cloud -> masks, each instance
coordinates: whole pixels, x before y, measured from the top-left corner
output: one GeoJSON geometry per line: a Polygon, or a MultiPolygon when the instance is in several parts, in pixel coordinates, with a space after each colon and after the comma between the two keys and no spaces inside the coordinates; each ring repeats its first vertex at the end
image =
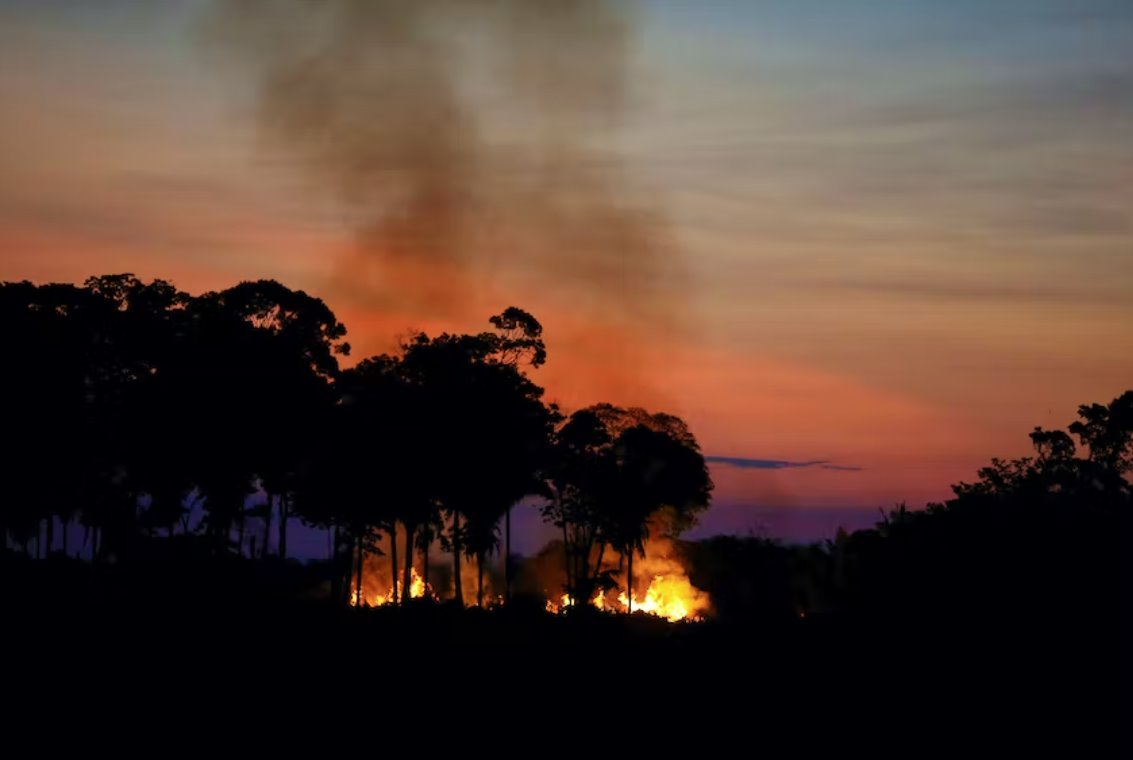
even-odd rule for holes
{"type": "Polygon", "coordinates": [[[706,462],[742,469],[763,469],[772,470],[816,467],[821,469],[852,472],[861,471],[863,467],[834,464],[827,460],[792,461],[784,460],[749,458],[744,457],[706,456],[706,462]]]}

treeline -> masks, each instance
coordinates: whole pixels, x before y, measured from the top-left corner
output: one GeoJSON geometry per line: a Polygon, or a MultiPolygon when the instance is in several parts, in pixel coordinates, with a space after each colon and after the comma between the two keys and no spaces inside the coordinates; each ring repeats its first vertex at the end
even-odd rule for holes
{"type": "Polygon", "coordinates": [[[463,600],[461,557],[477,560],[481,582],[485,560],[499,549],[503,521],[504,556],[510,560],[510,509],[530,495],[559,530],[567,547],[564,577],[567,593],[584,600],[603,582],[597,566],[606,547],[629,558],[628,583],[632,583],[632,560],[653,530],[676,536],[707,507],[712,485],[695,437],[678,417],[601,404],[564,415],[527,374],[547,359],[540,323],[514,306],[489,320],[492,329],[476,334],[414,335],[393,355],[373,356],[343,370],[338,359],[349,354],[345,327],[323,301],[272,281],[243,282],[226,290],[193,296],[160,279],[147,283],[127,274],[90,278],[83,285],[15,283],[0,284],[1,405],[0,518],[5,558],[77,554],[68,544],[69,526],[83,526],[84,553],[92,562],[124,565],[153,551],[154,543],[182,541],[207,554],[267,560],[274,535],[278,557],[287,557],[287,527],[292,517],[331,530],[336,598],[347,599],[350,581],[361,591],[362,558],[386,534],[393,571],[408,589],[413,556],[438,542],[453,556],[454,597],[463,600]]]}
{"type": "Polygon", "coordinates": [[[789,546],[764,538],[720,537],[686,546],[693,583],[711,593],[720,620],[779,620],[793,616],[862,615],[868,617],[911,616],[945,620],[1017,622],[1065,630],[1073,628],[1100,632],[1094,643],[1101,646],[1104,636],[1116,635],[1118,614],[1128,609],[1131,574],[1128,546],[1133,499],[1133,390],[1107,403],[1083,404],[1067,430],[1034,429],[1030,436],[1036,454],[1019,459],[995,459],[978,473],[975,482],[953,485],[954,499],[913,511],[904,505],[881,513],[876,528],[848,533],[841,530],[834,539],[806,546],[789,546]]]}

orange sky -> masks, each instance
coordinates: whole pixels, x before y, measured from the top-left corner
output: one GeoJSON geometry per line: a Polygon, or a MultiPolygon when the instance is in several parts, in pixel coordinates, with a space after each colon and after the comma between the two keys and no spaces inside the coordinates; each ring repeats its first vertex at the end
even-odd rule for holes
{"type": "MultiPolygon", "coordinates": [[[[1018,4],[1011,28],[995,43],[960,31],[982,22],[977,4],[894,19],[884,33],[850,26],[839,33],[775,2],[762,13],[653,1],[635,22],[628,104],[616,128],[571,151],[572,160],[595,159],[618,183],[601,182],[602,202],[647,230],[624,233],[584,204],[578,228],[548,235],[537,218],[509,219],[509,203],[531,202],[494,175],[476,198],[472,262],[391,258],[358,236],[357,213],[264,135],[255,118],[254,82],[201,46],[198,21],[209,2],[133,4],[115,0],[102,4],[0,3],[0,279],[79,281],[89,275],[121,271],[169,279],[192,293],[266,276],[323,297],[348,325],[356,358],[393,348],[397,336],[413,329],[482,330],[488,315],[514,303],[534,313],[545,325],[550,359],[536,376],[567,408],[603,400],[671,411],[687,419],[709,455],[800,463],[820,460],[842,467],[712,468],[718,491],[711,528],[758,531],[770,509],[866,509],[938,499],[990,457],[1024,455],[1031,427],[1066,425],[1080,402],[1108,401],[1133,384],[1133,107],[1114,100],[1114,84],[1133,81],[1125,15],[1045,23],[1040,4],[1018,4]],[[664,260],[641,278],[615,261],[625,234],[646,236],[664,260]],[[928,33],[925,18],[956,35],[947,46],[928,33]],[[539,248],[557,243],[586,249],[575,258],[539,248]]],[[[507,130],[509,111],[476,102],[473,112],[517,156],[531,147],[507,130]]],[[[561,225],[562,203],[545,217],[561,225]]]]}

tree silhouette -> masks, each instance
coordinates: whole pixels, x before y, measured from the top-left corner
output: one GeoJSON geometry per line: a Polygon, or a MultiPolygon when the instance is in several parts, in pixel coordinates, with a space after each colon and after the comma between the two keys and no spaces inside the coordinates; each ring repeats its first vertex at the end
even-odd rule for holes
{"type": "Polygon", "coordinates": [[[555,434],[554,457],[546,473],[551,492],[550,497],[542,509],[545,518],[561,530],[564,550],[565,592],[578,603],[589,598],[601,567],[601,549],[592,575],[589,562],[595,545],[600,543],[606,517],[604,506],[611,494],[615,465],[611,452],[612,442],[611,433],[592,409],[583,409],[572,414],[555,434]]]}
{"type": "Polygon", "coordinates": [[[554,415],[541,401],[543,391],[518,370],[519,358],[528,349],[537,357],[543,350],[537,324],[531,319],[518,339],[495,334],[427,336],[421,333],[404,345],[403,365],[407,378],[422,393],[421,424],[428,433],[434,460],[442,463],[432,475],[435,501],[445,510],[450,522],[445,544],[453,554],[454,598],[463,603],[461,558],[464,554],[477,560],[478,568],[477,604],[483,604],[483,563],[498,543],[497,524],[515,501],[538,488],[535,476],[541,464],[554,415]]]}
{"type": "MultiPolygon", "coordinates": [[[[273,502],[279,511],[277,544],[280,557],[287,556],[288,507],[299,463],[314,438],[311,434],[317,420],[333,402],[332,382],[339,373],[337,356],[349,354],[350,345],[343,341],[346,330],[325,303],[300,291],[294,291],[271,279],[241,283],[210,297],[249,328],[245,349],[249,363],[256,367],[254,404],[248,423],[260,442],[255,448],[254,469],[266,494],[267,506],[265,520],[270,527],[273,502]]],[[[263,551],[268,549],[268,537],[265,533],[263,551]]]]}
{"type": "Polygon", "coordinates": [[[696,441],[681,419],[665,414],[653,415],[639,408],[622,409],[606,403],[576,411],[557,432],[554,463],[548,471],[552,497],[543,509],[545,517],[563,531],[567,594],[577,601],[589,600],[596,587],[604,587],[609,581],[602,577],[602,562],[607,546],[617,549],[627,561],[627,598],[632,608],[632,556],[642,551],[652,522],[660,532],[674,537],[694,523],[697,514],[707,507],[712,484],[696,441]]]}
{"type": "Polygon", "coordinates": [[[640,423],[624,430],[614,442],[613,451],[616,460],[614,493],[605,523],[605,540],[616,548],[627,561],[627,611],[632,613],[633,595],[633,559],[635,554],[643,554],[651,517],[666,509],[667,529],[678,531],[693,523],[697,513],[707,508],[712,487],[705,461],[693,441],[679,439],[661,425],[654,429],[640,423]]]}
{"type": "Polygon", "coordinates": [[[542,336],[542,325],[529,313],[517,307],[509,307],[502,312],[489,318],[489,322],[496,328],[496,335],[488,334],[487,339],[493,346],[493,361],[517,367],[525,363],[536,369],[546,362],[546,348],[542,336]]]}
{"type": "Polygon", "coordinates": [[[1089,451],[1088,460],[1098,470],[1121,481],[1125,475],[1133,471],[1133,391],[1128,391],[1107,405],[1099,404],[1083,405],[1079,407],[1079,419],[1069,425],[1068,429],[1089,451]]]}
{"type": "Polygon", "coordinates": [[[4,341],[7,353],[22,371],[5,376],[6,398],[20,401],[23,407],[8,414],[13,431],[23,429],[30,459],[22,461],[19,451],[8,459],[21,474],[12,473],[13,489],[28,485],[31,491],[13,497],[46,521],[48,540],[44,548],[51,548],[54,519],[59,518],[65,542],[68,522],[76,512],[93,535],[92,552],[96,559],[108,551],[121,555],[137,526],[139,485],[134,477],[137,432],[131,410],[139,392],[149,384],[174,342],[174,322],[187,297],[160,279],[146,285],[129,274],[90,278],[81,289],[70,285],[5,284],[2,288],[4,341]]]}
{"type": "MultiPolygon", "coordinates": [[[[546,350],[542,335],[542,325],[529,313],[517,307],[509,307],[499,314],[489,318],[489,322],[496,328],[497,334],[494,339],[496,343],[495,361],[517,367],[525,363],[535,369],[543,365],[546,359],[546,350]]],[[[505,601],[510,601],[513,575],[511,545],[511,523],[513,504],[507,507],[504,513],[504,532],[505,540],[504,553],[505,601]]],[[[533,450],[549,456],[549,431],[540,429],[528,443],[533,450]]],[[[550,425],[561,419],[556,405],[552,404],[548,407],[550,414],[550,425]]],[[[541,482],[527,485],[528,492],[542,493],[541,482]]]]}
{"type": "MultiPolygon", "coordinates": [[[[74,316],[87,295],[72,286],[36,286],[25,282],[0,285],[0,339],[6,367],[0,377],[0,404],[4,404],[4,447],[0,475],[5,486],[0,514],[6,532],[30,554],[33,538],[37,541],[42,523],[51,523],[68,491],[64,484],[76,476],[84,450],[72,445],[84,439],[81,421],[86,418],[83,386],[87,370],[84,359],[88,341],[74,316]]],[[[37,552],[43,555],[48,547],[38,545],[37,552]]]]}
{"type": "Polygon", "coordinates": [[[1037,428],[1030,434],[1037,456],[1008,460],[996,459],[978,471],[976,481],[953,485],[955,499],[920,510],[899,509],[889,512],[875,530],[854,532],[839,548],[837,556],[843,567],[839,592],[842,608],[885,614],[895,611],[936,618],[962,614],[1000,623],[1029,620],[1047,610],[1056,610],[1062,625],[1111,613],[1118,594],[1114,586],[1122,574],[1118,566],[1120,525],[1132,504],[1127,459],[1133,434],[1126,411],[1133,394],[1127,393],[1108,404],[1083,405],[1067,432],[1037,428]],[[1083,458],[1071,434],[1088,450],[1083,458]]]}
{"type": "Polygon", "coordinates": [[[343,374],[340,386],[344,411],[349,415],[351,454],[369,462],[368,472],[382,474],[379,480],[370,475],[371,485],[368,499],[377,502],[372,511],[371,526],[385,531],[390,537],[391,580],[394,599],[397,600],[397,577],[402,574],[402,590],[408,592],[415,533],[418,525],[431,521],[433,499],[429,479],[426,431],[419,426],[424,396],[406,375],[400,358],[383,355],[365,360],[343,374]],[[405,527],[406,536],[404,568],[397,566],[397,530],[399,523],[405,527]]]}

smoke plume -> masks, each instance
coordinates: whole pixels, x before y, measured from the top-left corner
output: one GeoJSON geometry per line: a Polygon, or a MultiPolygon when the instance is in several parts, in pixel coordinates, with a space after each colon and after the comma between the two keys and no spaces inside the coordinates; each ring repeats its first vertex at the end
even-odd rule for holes
{"type": "Polygon", "coordinates": [[[618,148],[631,98],[631,70],[636,22],[631,4],[612,0],[215,0],[207,35],[234,59],[237,73],[251,73],[260,133],[267,151],[300,165],[315,191],[333,196],[358,230],[358,253],[343,262],[343,280],[356,287],[394,288],[418,309],[442,310],[464,293],[507,276],[530,290],[548,288],[572,308],[634,323],[671,318],[680,272],[661,211],[634,182],[618,148]]]}

